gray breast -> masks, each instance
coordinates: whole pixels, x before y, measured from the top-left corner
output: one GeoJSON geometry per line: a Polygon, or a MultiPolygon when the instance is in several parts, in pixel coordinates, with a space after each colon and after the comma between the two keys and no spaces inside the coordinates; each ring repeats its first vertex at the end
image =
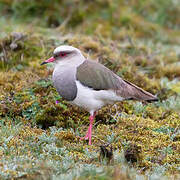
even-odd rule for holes
{"type": "Polygon", "coordinates": [[[76,98],[77,94],[77,88],[75,80],[76,68],[74,67],[68,67],[64,66],[62,67],[56,68],[53,73],[53,83],[55,87],[60,95],[62,97],[66,100],[68,101],[72,101],[76,98]]]}

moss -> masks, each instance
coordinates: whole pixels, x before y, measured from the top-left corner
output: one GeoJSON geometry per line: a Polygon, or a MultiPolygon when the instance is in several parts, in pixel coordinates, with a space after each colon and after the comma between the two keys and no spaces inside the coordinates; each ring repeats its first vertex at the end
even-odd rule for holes
{"type": "Polygon", "coordinates": [[[0,128],[0,140],[1,144],[0,151],[0,178],[34,178],[38,179],[53,175],[54,177],[58,174],[57,179],[62,179],[66,176],[70,179],[99,179],[118,179],[122,176],[126,179],[134,179],[138,177],[147,179],[156,175],[161,179],[161,174],[166,174],[171,178],[179,179],[173,174],[178,174],[179,162],[179,127],[180,121],[179,106],[179,51],[177,46],[179,39],[178,21],[173,18],[179,9],[173,3],[168,7],[170,1],[161,3],[162,8],[154,1],[148,2],[142,1],[136,2],[106,1],[85,2],[75,1],[50,2],[30,1],[23,0],[20,4],[18,1],[4,1],[0,3],[1,14],[6,15],[0,18],[1,29],[0,50],[0,128]],[[61,98],[56,91],[51,81],[52,67],[41,67],[40,63],[52,54],[54,47],[63,44],[68,44],[81,49],[86,57],[99,61],[123,78],[132,82],[159,97],[160,101],[150,104],[142,102],[126,101],[102,108],[97,114],[93,129],[92,146],[87,145],[87,141],[80,141],[79,137],[85,134],[89,125],[88,113],[81,109],[72,106],[61,98]],[[100,147],[105,147],[107,153],[112,151],[113,160],[109,166],[105,166],[103,156],[99,162],[100,147]],[[170,15],[161,17],[164,13],[164,7],[170,15]],[[148,12],[157,14],[149,18],[148,12]],[[124,159],[133,163],[126,164],[124,159]],[[174,9],[172,15],[170,7],[174,9]],[[80,175],[73,175],[76,171],[80,175]],[[59,104],[55,104],[58,99],[59,104]]]}

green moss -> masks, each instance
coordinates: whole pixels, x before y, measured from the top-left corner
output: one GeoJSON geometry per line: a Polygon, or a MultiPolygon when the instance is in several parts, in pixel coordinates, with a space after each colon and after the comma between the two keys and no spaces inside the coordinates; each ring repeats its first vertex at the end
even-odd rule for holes
{"type": "Polygon", "coordinates": [[[179,62],[179,49],[178,44],[179,40],[178,19],[178,8],[173,1],[162,2],[153,0],[149,2],[143,1],[134,2],[112,1],[98,1],[93,2],[71,1],[31,1],[4,1],[0,3],[0,13],[4,16],[0,18],[0,93],[0,140],[1,144],[0,151],[0,177],[5,179],[10,178],[40,179],[56,177],[60,179],[132,179],[139,178],[144,179],[158,177],[158,179],[178,179],[179,164],[179,127],[180,121],[179,62]],[[52,67],[41,67],[40,63],[52,55],[53,49],[60,44],[68,44],[81,49],[86,57],[99,61],[123,78],[132,82],[159,97],[160,101],[150,104],[142,102],[126,101],[102,108],[97,114],[93,129],[92,146],[87,145],[87,141],[80,141],[79,136],[85,135],[89,124],[88,113],[81,109],[70,105],[60,97],[53,86],[51,79],[52,67]],[[106,156],[102,156],[102,147],[113,154],[110,161],[106,156]],[[59,103],[55,104],[58,99],[59,103]]]}

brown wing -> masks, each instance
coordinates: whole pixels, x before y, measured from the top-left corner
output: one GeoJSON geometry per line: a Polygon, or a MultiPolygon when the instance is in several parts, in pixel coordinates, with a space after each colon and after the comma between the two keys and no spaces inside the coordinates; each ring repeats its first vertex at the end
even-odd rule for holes
{"type": "Polygon", "coordinates": [[[76,77],[83,85],[93,89],[96,90],[110,90],[110,89],[114,90],[117,94],[118,95],[126,99],[134,99],[139,100],[154,101],[158,99],[153,95],[131,83],[125,80],[124,80],[115,74],[103,65],[93,61],[87,60],[85,62],[80,65],[77,69],[77,72],[76,77]]]}
{"type": "Polygon", "coordinates": [[[142,100],[149,101],[147,102],[156,101],[159,99],[150,93],[142,89],[134,84],[120,78],[122,82],[119,88],[119,89],[115,92],[119,95],[127,99],[142,100]]]}

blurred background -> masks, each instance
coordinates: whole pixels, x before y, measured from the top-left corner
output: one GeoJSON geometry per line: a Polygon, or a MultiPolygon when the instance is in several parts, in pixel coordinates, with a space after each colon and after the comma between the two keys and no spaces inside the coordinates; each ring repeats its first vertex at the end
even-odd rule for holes
{"type": "Polygon", "coordinates": [[[122,176],[125,180],[133,179],[161,179],[164,174],[169,175],[170,179],[178,179],[180,163],[179,158],[180,136],[180,33],[180,0],[0,0],[0,179],[22,178],[41,179],[51,178],[62,179],[110,179],[119,180],[122,176]],[[86,57],[99,61],[123,78],[158,96],[160,100],[153,104],[144,104],[130,101],[120,103],[112,107],[106,107],[99,111],[93,131],[93,144],[90,148],[86,143],[78,140],[77,136],[83,135],[88,126],[89,121],[87,112],[71,106],[58,95],[51,82],[52,66],[43,67],[39,64],[51,56],[54,48],[63,44],[71,45],[80,49],[86,57]],[[110,143],[113,147],[115,163],[107,167],[97,159],[100,147],[103,143],[110,143]],[[55,105],[56,100],[61,102],[55,105]]]}
{"type": "Polygon", "coordinates": [[[23,23],[40,27],[55,28],[65,26],[67,27],[68,31],[73,30],[78,30],[81,32],[88,34],[97,34],[106,37],[117,39],[124,38],[125,33],[129,32],[131,36],[132,34],[137,37],[153,37],[154,40],[158,40],[170,42],[178,41],[180,24],[179,11],[180,13],[180,2],[177,0],[128,0],[91,0],[52,0],[54,1],[46,0],[38,0],[40,1],[32,0],[31,1],[25,0],[1,0],[0,3],[1,25],[2,27],[3,19],[7,23],[10,21],[16,24],[23,23]],[[164,34],[160,33],[164,32],[164,34]]]}

